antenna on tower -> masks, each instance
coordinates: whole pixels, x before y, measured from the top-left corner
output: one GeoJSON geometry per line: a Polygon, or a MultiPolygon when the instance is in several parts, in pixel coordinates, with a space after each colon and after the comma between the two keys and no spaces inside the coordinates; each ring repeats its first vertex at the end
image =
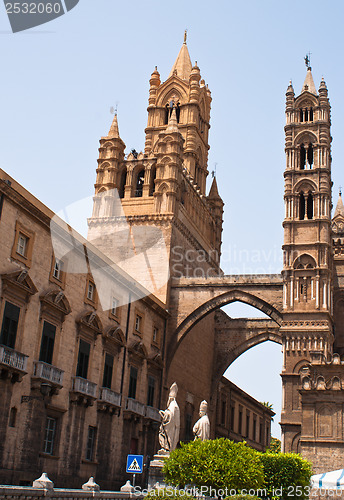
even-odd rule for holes
{"type": "Polygon", "coordinates": [[[311,69],[310,62],[311,57],[311,53],[309,50],[308,55],[307,53],[304,59],[305,63],[305,64],[307,68],[307,69],[311,69]]]}
{"type": "Polygon", "coordinates": [[[217,163],[214,163],[214,171],[213,169],[211,173],[213,178],[217,177],[216,176],[216,171],[217,163]]]}
{"type": "Polygon", "coordinates": [[[115,107],[111,106],[110,109],[110,113],[114,115],[117,115],[118,106],[118,102],[117,100],[115,107]]]}
{"type": "Polygon", "coordinates": [[[184,44],[186,44],[187,40],[187,31],[189,30],[185,29],[184,36],[184,44]]]}

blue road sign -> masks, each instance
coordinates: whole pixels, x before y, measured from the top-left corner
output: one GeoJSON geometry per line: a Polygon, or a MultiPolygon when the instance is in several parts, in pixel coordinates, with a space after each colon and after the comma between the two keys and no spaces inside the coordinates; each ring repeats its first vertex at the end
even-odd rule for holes
{"type": "Polygon", "coordinates": [[[141,474],[143,471],[143,455],[128,455],[127,460],[126,472],[129,473],[137,474],[141,474]]]}

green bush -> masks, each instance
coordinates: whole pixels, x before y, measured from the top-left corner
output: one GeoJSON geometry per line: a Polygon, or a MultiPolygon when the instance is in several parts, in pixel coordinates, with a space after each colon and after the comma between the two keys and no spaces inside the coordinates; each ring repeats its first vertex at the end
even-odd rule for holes
{"type": "Polygon", "coordinates": [[[261,453],[260,457],[264,470],[264,486],[267,491],[267,497],[272,500],[280,498],[288,500],[297,499],[303,499],[308,497],[309,491],[310,478],[312,474],[312,467],[311,463],[301,457],[300,455],[291,453],[261,453]]]}
{"type": "Polygon", "coordinates": [[[268,452],[277,453],[281,452],[281,442],[279,439],[272,437],[271,438],[270,445],[267,449],[266,451],[268,452]]]}
{"type": "Polygon", "coordinates": [[[197,487],[210,487],[216,490],[222,489],[235,490],[238,494],[243,489],[257,489],[261,487],[264,479],[263,466],[260,460],[260,454],[255,450],[247,446],[245,442],[236,443],[224,438],[202,441],[198,440],[187,443],[182,443],[180,448],[173,451],[165,462],[163,471],[167,482],[172,485],[182,487],[187,484],[191,484],[197,487]]]}

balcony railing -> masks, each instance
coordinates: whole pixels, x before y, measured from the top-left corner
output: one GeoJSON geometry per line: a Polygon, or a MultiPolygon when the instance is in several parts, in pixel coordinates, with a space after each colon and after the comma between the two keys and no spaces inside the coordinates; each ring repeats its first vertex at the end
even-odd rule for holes
{"type": "Polygon", "coordinates": [[[102,387],[101,389],[100,387],[100,395],[99,400],[102,402],[108,403],[114,406],[121,407],[121,394],[119,394],[111,390],[112,389],[102,387]]]}
{"type": "Polygon", "coordinates": [[[8,367],[18,370],[22,372],[26,372],[27,362],[28,356],[17,351],[4,345],[0,345],[0,364],[5,365],[8,367]]]}
{"type": "Polygon", "coordinates": [[[135,399],[131,398],[127,398],[126,401],[126,410],[139,415],[144,416],[145,416],[146,410],[146,406],[135,399]]]}
{"type": "Polygon", "coordinates": [[[54,366],[41,361],[34,361],[34,377],[36,377],[50,382],[57,385],[62,386],[63,377],[64,371],[54,366]]]}
{"type": "Polygon", "coordinates": [[[94,383],[86,379],[79,377],[73,377],[73,391],[79,393],[89,396],[93,398],[96,398],[96,392],[97,384],[94,383]]]}
{"type": "Polygon", "coordinates": [[[150,406],[145,406],[146,410],[145,417],[158,422],[162,421],[161,420],[161,416],[158,409],[150,406]]]}

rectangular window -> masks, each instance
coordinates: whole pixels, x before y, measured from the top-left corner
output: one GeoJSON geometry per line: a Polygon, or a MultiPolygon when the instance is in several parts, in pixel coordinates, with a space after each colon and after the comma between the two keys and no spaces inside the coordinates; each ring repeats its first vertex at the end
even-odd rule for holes
{"type": "Polygon", "coordinates": [[[56,434],[56,427],[57,421],[55,418],[47,417],[45,430],[45,434],[43,448],[43,452],[52,455],[54,450],[54,445],[56,434]]]}
{"type": "Polygon", "coordinates": [[[86,459],[92,461],[94,457],[94,453],[96,436],[96,428],[91,426],[89,426],[88,430],[88,434],[86,450],[86,459]]]}
{"type": "Polygon", "coordinates": [[[43,328],[41,344],[39,360],[49,364],[52,364],[54,345],[55,336],[56,332],[56,327],[48,322],[44,321],[43,328]]]}
{"type": "Polygon", "coordinates": [[[231,431],[234,431],[234,427],[235,411],[235,406],[231,406],[231,420],[230,425],[231,431]]]}
{"type": "Polygon", "coordinates": [[[242,418],[243,414],[242,409],[239,409],[239,413],[238,428],[238,432],[241,436],[242,434],[242,418]]]}
{"type": "Polygon", "coordinates": [[[87,379],[88,366],[89,362],[90,350],[90,344],[81,339],[80,338],[79,350],[77,367],[76,376],[78,376],[87,379]]]}
{"type": "Polygon", "coordinates": [[[94,301],[95,287],[95,286],[92,282],[88,282],[87,294],[87,298],[92,301],[94,301]]]}
{"type": "Polygon", "coordinates": [[[158,344],[159,340],[159,331],[155,326],[153,329],[153,335],[152,339],[153,343],[158,344]]]}
{"type": "Polygon", "coordinates": [[[147,401],[147,405],[149,406],[154,407],[154,403],[155,387],[155,378],[151,376],[148,376],[148,384],[147,401]]]}
{"type": "Polygon", "coordinates": [[[114,357],[106,352],[104,366],[103,383],[103,387],[105,387],[111,389],[112,377],[113,369],[114,357]]]}
{"type": "Polygon", "coordinates": [[[257,433],[257,421],[255,416],[253,419],[253,441],[256,441],[257,433]]]}
{"type": "Polygon", "coordinates": [[[135,324],[135,330],[138,332],[140,332],[141,324],[142,317],[140,315],[136,315],[135,324]]]}
{"type": "Polygon", "coordinates": [[[135,399],[136,395],[137,379],[138,371],[136,367],[131,366],[130,369],[129,386],[128,397],[131,398],[135,399]]]}
{"type": "Polygon", "coordinates": [[[114,296],[112,299],[111,315],[112,314],[116,316],[117,315],[118,301],[114,296]]]}
{"type": "Polygon", "coordinates": [[[263,443],[263,426],[262,422],[260,422],[259,429],[259,441],[262,445],[263,443]]]}
{"type": "Polygon", "coordinates": [[[24,257],[28,256],[27,255],[28,241],[29,239],[21,233],[19,232],[18,240],[17,244],[17,248],[16,250],[18,254],[24,257]]]}
{"type": "Polygon", "coordinates": [[[1,344],[14,349],[15,345],[17,331],[20,311],[20,308],[11,303],[6,301],[5,303],[3,319],[0,340],[0,344],[1,344]]]}
{"type": "Polygon", "coordinates": [[[250,415],[248,412],[246,415],[246,437],[249,437],[250,421],[250,415]]]}
{"type": "Polygon", "coordinates": [[[221,406],[221,425],[225,425],[226,423],[226,401],[222,401],[221,406]]]}
{"type": "Polygon", "coordinates": [[[60,260],[59,259],[55,259],[55,261],[53,271],[53,277],[58,280],[61,281],[63,266],[63,262],[60,260]]]}

